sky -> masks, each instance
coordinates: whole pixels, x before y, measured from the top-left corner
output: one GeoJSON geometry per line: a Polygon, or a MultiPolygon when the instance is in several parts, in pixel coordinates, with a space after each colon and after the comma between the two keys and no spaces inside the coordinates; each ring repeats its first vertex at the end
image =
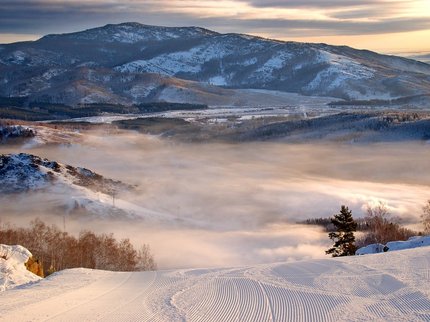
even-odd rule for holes
{"type": "Polygon", "coordinates": [[[133,21],[151,25],[178,26],[198,26],[224,33],[229,32],[246,33],[276,39],[309,42],[321,42],[337,45],[347,45],[357,48],[363,48],[386,53],[405,53],[430,52],[430,0],[215,0],[80,0],[76,1],[64,0],[0,0],[0,43],[37,39],[46,34],[78,31],[107,24],[133,21]]]}

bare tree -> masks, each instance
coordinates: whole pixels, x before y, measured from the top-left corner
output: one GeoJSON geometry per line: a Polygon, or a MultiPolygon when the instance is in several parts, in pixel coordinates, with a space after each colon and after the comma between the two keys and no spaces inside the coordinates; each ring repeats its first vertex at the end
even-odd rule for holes
{"type": "Polygon", "coordinates": [[[137,257],[137,261],[136,270],[141,271],[156,270],[157,266],[154,260],[154,258],[151,252],[150,247],[148,244],[143,244],[139,250],[138,249],[137,257]]]}
{"type": "Polygon", "coordinates": [[[424,225],[424,233],[426,234],[430,234],[430,199],[428,199],[426,204],[423,208],[423,212],[421,216],[423,227],[424,225]]]}
{"type": "Polygon", "coordinates": [[[30,228],[17,228],[1,223],[0,228],[0,244],[19,244],[30,250],[37,259],[41,261],[44,267],[48,268],[48,275],[56,271],[68,268],[81,267],[95,269],[101,269],[118,271],[156,270],[156,265],[153,256],[148,245],[144,245],[137,252],[128,238],[118,241],[113,234],[97,234],[91,231],[81,231],[78,238],[60,230],[56,225],[48,226],[38,218],[31,222],[30,228]]]}
{"type": "Polygon", "coordinates": [[[361,247],[376,243],[385,244],[390,241],[402,240],[406,240],[410,237],[416,235],[417,233],[409,229],[403,227],[399,224],[399,220],[391,215],[386,204],[380,203],[376,206],[367,208],[367,216],[364,218],[369,231],[361,238],[357,242],[357,246],[361,247]]]}

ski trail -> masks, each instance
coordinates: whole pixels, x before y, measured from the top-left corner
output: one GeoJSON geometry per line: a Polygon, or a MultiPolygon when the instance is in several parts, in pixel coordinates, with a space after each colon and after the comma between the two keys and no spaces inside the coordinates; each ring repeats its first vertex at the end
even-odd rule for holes
{"type": "Polygon", "coordinates": [[[430,321],[430,292],[429,288],[430,246],[419,249],[356,257],[258,265],[239,268],[193,269],[151,272],[108,272],[81,269],[67,270],[28,286],[0,293],[0,321],[7,321],[206,321],[345,321],[430,321]]]}
{"type": "Polygon", "coordinates": [[[115,290],[121,289],[127,282],[132,277],[132,273],[112,273],[107,276],[90,284],[89,287],[81,286],[88,290],[83,297],[82,288],[80,288],[71,290],[62,294],[61,291],[61,287],[54,292],[47,293],[47,298],[25,306],[17,306],[13,312],[0,316],[0,321],[18,321],[41,320],[45,321],[65,315],[76,308],[85,306],[97,299],[103,300],[107,294],[111,293],[115,290]],[[9,318],[9,316],[15,316],[17,312],[20,317],[9,318]],[[52,311],[52,307],[56,308],[55,312],[52,311]]]}

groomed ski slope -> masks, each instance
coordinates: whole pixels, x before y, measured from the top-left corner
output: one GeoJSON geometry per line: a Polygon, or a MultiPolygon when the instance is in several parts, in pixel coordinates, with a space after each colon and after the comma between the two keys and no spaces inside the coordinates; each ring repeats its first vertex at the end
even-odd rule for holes
{"type": "Polygon", "coordinates": [[[152,272],[124,273],[75,269],[63,271],[41,281],[16,289],[8,290],[0,294],[0,321],[7,321],[173,321],[378,321],[430,321],[430,246],[395,252],[335,259],[314,260],[288,263],[280,263],[238,268],[192,269],[152,272]]]}

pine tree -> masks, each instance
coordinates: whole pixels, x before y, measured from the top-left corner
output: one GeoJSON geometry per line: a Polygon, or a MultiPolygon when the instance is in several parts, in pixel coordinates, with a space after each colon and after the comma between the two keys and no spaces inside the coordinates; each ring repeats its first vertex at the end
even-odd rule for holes
{"type": "Polygon", "coordinates": [[[355,239],[354,232],[356,231],[357,225],[352,216],[352,212],[346,206],[342,205],[341,208],[340,213],[335,215],[331,220],[332,224],[336,227],[336,232],[329,232],[329,238],[334,241],[334,245],[326,251],[326,254],[332,254],[333,257],[346,256],[355,255],[356,248],[355,243],[355,239]]]}

